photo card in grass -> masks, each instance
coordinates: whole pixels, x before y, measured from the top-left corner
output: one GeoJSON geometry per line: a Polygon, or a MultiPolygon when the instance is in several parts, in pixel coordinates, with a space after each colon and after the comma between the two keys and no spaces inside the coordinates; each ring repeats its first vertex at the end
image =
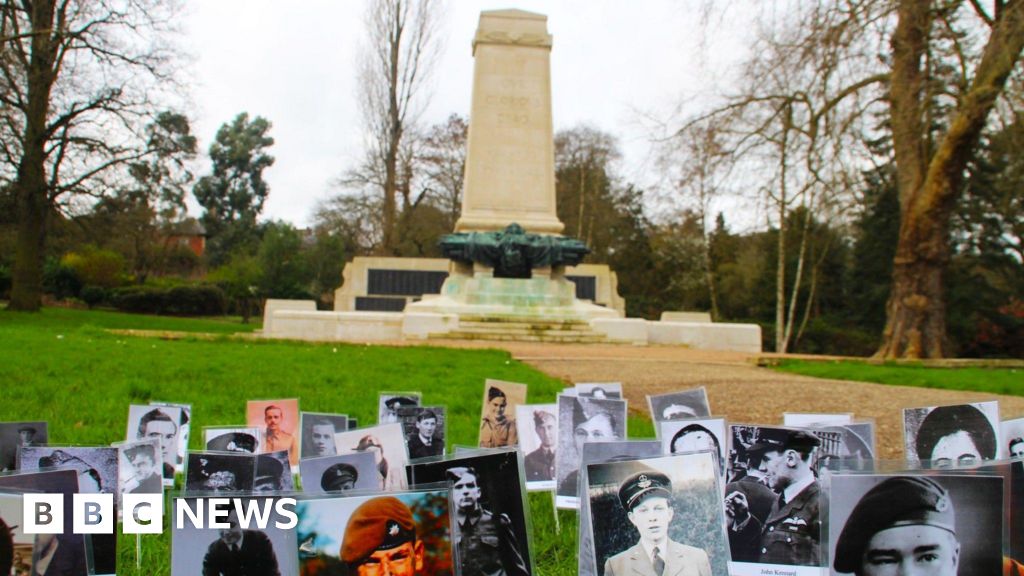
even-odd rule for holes
{"type": "Polygon", "coordinates": [[[646,395],[648,407],[654,423],[656,435],[660,433],[659,422],[672,420],[710,417],[711,413],[706,391],[704,387],[656,395],[646,395]]]}
{"type": "Polygon", "coordinates": [[[48,424],[44,421],[19,421],[15,422],[0,422],[0,472],[17,470],[17,456],[21,446],[42,446],[48,444],[48,424]]]}
{"type": "Polygon", "coordinates": [[[399,422],[398,409],[404,407],[419,406],[422,402],[422,394],[419,392],[389,392],[386,391],[378,393],[378,424],[387,424],[399,422]]]}
{"type": "Polygon", "coordinates": [[[185,491],[199,493],[229,493],[250,492],[254,489],[255,455],[246,453],[214,452],[189,452],[186,465],[185,480],[185,491]]]}
{"type": "Polygon", "coordinates": [[[300,439],[300,415],[298,399],[278,399],[274,400],[248,400],[246,407],[246,420],[247,426],[260,428],[262,432],[261,444],[256,453],[269,453],[284,450],[288,450],[290,463],[294,466],[298,466],[300,439]]]}
{"type": "Polygon", "coordinates": [[[241,452],[251,454],[257,453],[262,443],[262,435],[263,429],[259,427],[227,426],[208,426],[203,428],[203,437],[206,451],[225,452],[241,452]]]}
{"type": "Polygon", "coordinates": [[[578,481],[583,445],[588,442],[598,442],[626,440],[626,430],[627,400],[584,398],[559,394],[557,398],[559,438],[555,464],[557,481],[556,494],[556,505],[561,508],[578,509],[578,481]]]}
{"type": "Polygon", "coordinates": [[[379,474],[374,454],[367,452],[346,454],[304,459],[300,461],[300,475],[303,494],[318,494],[359,490],[369,491],[380,490],[379,474]]]}
{"type": "Polygon", "coordinates": [[[340,432],[335,435],[335,441],[339,454],[370,453],[374,455],[377,471],[378,489],[385,491],[403,490],[407,487],[405,466],[409,461],[401,422],[396,422],[357,429],[352,431],[340,432]]]}
{"type": "Polygon", "coordinates": [[[301,412],[300,416],[302,444],[300,455],[301,459],[322,457],[336,455],[337,451],[334,440],[334,434],[348,430],[349,417],[345,414],[305,412],[301,412]]]}
{"type": "Polygon", "coordinates": [[[906,458],[912,467],[925,467],[944,468],[975,465],[984,461],[990,461],[1000,458],[1003,452],[1000,437],[999,408],[998,400],[976,403],[903,409],[905,451],[906,458]]]}
{"type": "Polygon", "coordinates": [[[622,386],[621,382],[592,382],[590,383],[576,383],[574,387],[576,391],[576,395],[580,397],[587,397],[599,399],[620,399],[623,397],[622,392],[622,386]]]}
{"type": "Polygon", "coordinates": [[[119,503],[124,494],[159,494],[163,492],[160,452],[160,443],[158,439],[150,439],[141,441],[117,443],[113,446],[118,450],[119,465],[118,470],[118,497],[119,503]]]}
{"type": "Polygon", "coordinates": [[[715,455],[719,474],[724,480],[725,474],[725,466],[729,452],[729,439],[724,418],[707,418],[701,419],[667,421],[659,423],[661,440],[664,454],[671,454],[704,451],[712,451],[715,455]]]}
{"type": "Polygon", "coordinates": [[[524,404],[516,407],[516,419],[519,424],[519,446],[524,455],[524,465],[528,490],[550,490],[555,488],[555,460],[558,442],[558,404],[524,404]]]}
{"type": "Polygon", "coordinates": [[[490,379],[486,379],[483,388],[483,397],[481,413],[481,421],[478,445],[483,448],[496,448],[518,445],[518,435],[516,417],[516,406],[527,403],[527,385],[519,383],[490,379]]]}
{"type": "Polygon", "coordinates": [[[179,428],[177,450],[177,455],[175,468],[177,472],[182,472],[184,468],[185,455],[188,450],[190,436],[192,416],[192,405],[183,403],[152,401],[149,405],[156,406],[160,406],[177,407],[181,409],[179,424],[179,428]]]}
{"type": "Polygon", "coordinates": [[[161,440],[162,470],[165,486],[173,486],[175,472],[177,468],[178,449],[180,437],[182,414],[182,408],[178,406],[130,405],[129,408],[125,441],[132,441],[149,438],[157,438],[161,440]]]}
{"type": "Polygon", "coordinates": [[[415,460],[440,456],[445,453],[446,433],[447,427],[446,408],[442,406],[418,406],[414,407],[400,407],[397,412],[399,419],[403,426],[403,431],[410,461],[415,460]]]}
{"type": "Polygon", "coordinates": [[[1001,434],[1005,448],[1005,454],[1007,458],[1024,459],[1024,418],[1018,418],[1016,419],[1004,420],[1001,424],[1001,434]]]}

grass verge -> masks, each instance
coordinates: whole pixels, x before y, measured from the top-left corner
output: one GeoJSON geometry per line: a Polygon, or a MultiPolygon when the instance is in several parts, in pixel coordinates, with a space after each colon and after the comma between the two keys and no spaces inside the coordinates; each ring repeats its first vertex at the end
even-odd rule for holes
{"type": "Polygon", "coordinates": [[[909,364],[878,364],[856,361],[814,361],[785,359],[771,365],[776,370],[821,378],[879,383],[884,384],[981,392],[997,394],[1024,396],[1024,368],[997,368],[963,367],[949,368],[931,367],[909,364]]]}

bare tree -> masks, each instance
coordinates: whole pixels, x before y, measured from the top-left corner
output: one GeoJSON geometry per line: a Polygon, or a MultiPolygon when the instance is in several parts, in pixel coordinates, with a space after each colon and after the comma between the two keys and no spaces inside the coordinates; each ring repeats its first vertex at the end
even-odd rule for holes
{"type": "Polygon", "coordinates": [[[382,213],[380,253],[394,254],[399,242],[399,217],[397,195],[403,194],[406,206],[414,203],[409,174],[403,179],[403,165],[409,170],[412,154],[407,154],[403,163],[403,152],[411,150],[406,140],[422,108],[426,81],[440,50],[438,28],[440,24],[441,6],[437,0],[374,0],[366,14],[367,42],[361,63],[360,78],[362,111],[367,130],[368,143],[367,158],[359,169],[363,180],[378,185],[380,190],[382,213]]]}
{"type": "Polygon", "coordinates": [[[47,234],[47,219],[59,211],[68,211],[83,197],[99,197],[114,188],[111,179],[126,178],[126,171],[115,170],[154,151],[146,148],[145,123],[163,109],[157,105],[161,95],[175,89],[172,76],[175,51],[167,42],[177,3],[154,0],[119,2],[111,0],[41,0],[0,3],[0,36],[4,41],[0,61],[0,102],[3,108],[0,129],[1,178],[9,180],[16,193],[18,232],[10,310],[38,310],[41,304],[42,265],[47,234]]]}

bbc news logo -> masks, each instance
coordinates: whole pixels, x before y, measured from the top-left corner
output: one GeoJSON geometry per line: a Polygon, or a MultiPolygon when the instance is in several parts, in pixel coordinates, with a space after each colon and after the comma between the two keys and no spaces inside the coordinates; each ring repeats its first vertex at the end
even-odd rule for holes
{"type": "MultiPolygon", "coordinates": [[[[278,518],[273,527],[280,529],[294,529],[299,522],[295,508],[298,502],[293,498],[208,498],[193,498],[194,508],[183,498],[175,499],[175,527],[182,531],[188,524],[197,529],[230,529],[232,513],[243,530],[253,525],[262,530],[266,529],[275,513],[278,518]]],[[[113,494],[73,494],[72,528],[74,534],[113,534],[116,526],[116,511],[113,494]]],[[[28,534],[62,534],[65,526],[64,494],[23,494],[23,533],[28,534]]],[[[124,494],[122,498],[122,534],[159,534],[163,532],[164,501],[162,494],[124,494]]]]}

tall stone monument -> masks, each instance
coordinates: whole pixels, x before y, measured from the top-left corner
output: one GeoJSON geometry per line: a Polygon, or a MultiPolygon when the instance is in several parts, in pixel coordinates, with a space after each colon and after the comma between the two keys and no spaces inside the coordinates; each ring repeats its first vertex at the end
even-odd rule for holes
{"type": "Polygon", "coordinates": [[[456,232],[490,231],[503,229],[514,221],[531,233],[558,234],[565,228],[557,217],[556,208],[550,66],[551,36],[547,31],[545,15],[516,10],[482,11],[473,43],[475,66],[461,217],[454,228],[456,232]]]}

